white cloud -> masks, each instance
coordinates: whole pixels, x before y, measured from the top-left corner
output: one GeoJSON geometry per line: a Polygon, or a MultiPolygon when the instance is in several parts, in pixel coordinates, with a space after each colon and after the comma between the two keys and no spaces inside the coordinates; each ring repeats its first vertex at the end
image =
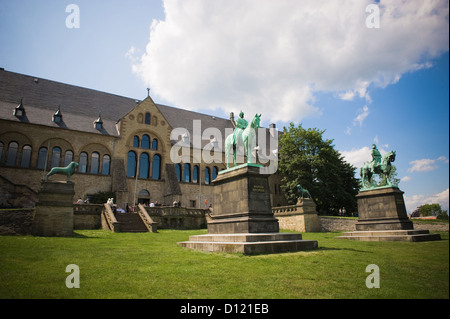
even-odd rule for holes
{"type": "MultiPolygon", "coordinates": [[[[365,162],[368,162],[372,160],[371,155],[371,147],[366,146],[359,149],[353,149],[349,151],[340,151],[340,153],[348,163],[349,163],[355,167],[358,168],[362,167],[365,162]]],[[[382,145],[382,146],[378,148],[382,156],[386,154],[388,152],[384,147],[388,148],[388,145],[382,145]]]]}
{"type": "Polygon", "coordinates": [[[425,204],[431,204],[436,203],[440,204],[443,210],[449,210],[449,190],[448,188],[442,192],[434,194],[428,195],[420,195],[404,196],[405,204],[407,211],[411,213],[418,207],[425,204]]]}
{"type": "Polygon", "coordinates": [[[370,113],[369,109],[367,105],[366,104],[363,108],[358,110],[358,114],[353,121],[354,123],[354,125],[359,124],[359,126],[362,126],[363,121],[365,120],[370,113]]]}
{"type": "Polygon", "coordinates": [[[370,150],[372,150],[368,147],[364,147],[360,149],[353,149],[350,151],[342,151],[340,152],[347,162],[354,166],[354,167],[359,168],[366,162],[371,161],[371,154],[370,150]]]}
{"type": "Polygon", "coordinates": [[[441,161],[445,163],[449,163],[449,161],[445,156],[441,156],[437,159],[421,159],[412,161],[409,163],[413,166],[408,169],[408,172],[426,172],[434,170],[438,168],[439,167],[437,163],[437,161],[441,161]]]}
{"type": "Polygon", "coordinates": [[[411,177],[409,176],[405,176],[401,178],[402,183],[403,182],[406,182],[411,180],[411,177]]]}
{"type": "MultiPolygon", "coordinates": [[[[367,14],[365,10],[370,0],[302,0],[259,0],[163,0],[166,17],[164,21],[154,20],[151,26],[150,39],[145,52],[133,66],[133,71],[140,76],[156,95],[177,106],[193,109],[221,109],[227,112],[243,109],[248,113],[261,113],[272,121],[297,120],[312,116],[320,116],[322,111],[315,103],[315,95],[319,92],[333,92],[340,98],[349,100],[358,96],[370,104],[371,100],[368,90],[371,86],[384,87],[398,81],[404,73],[410,72],[430,66],[428,60],[448,50],[448,0],[421,1],[381,0],[379,4],[381,14],[380,28],[369,29],[365,25],[367,14]]],[[[360,125],[367,116],[368,107],[356,120],[360,125]]]]}

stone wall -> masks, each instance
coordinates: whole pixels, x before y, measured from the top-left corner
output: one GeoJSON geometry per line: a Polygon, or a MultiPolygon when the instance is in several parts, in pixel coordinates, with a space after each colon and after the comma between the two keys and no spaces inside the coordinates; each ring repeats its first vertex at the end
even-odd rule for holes
{"type": "Polygon", "coordinates": [[[319,216],[319,221],[322,233],[323,232],[344,231],[354,231],[357,220],[355,219],[337,218],[333,217],[319,216]]]}

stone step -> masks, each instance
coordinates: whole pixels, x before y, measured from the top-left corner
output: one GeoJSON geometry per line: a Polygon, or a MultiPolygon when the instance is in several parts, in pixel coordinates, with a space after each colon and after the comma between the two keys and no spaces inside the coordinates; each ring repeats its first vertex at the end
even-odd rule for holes
{"type": "Polygon", "coordinates": [[[190,236],[189,241],[215,242],[249,242],[272,241],[300,240],[302,240],[302,235],[295,233],[238,233],[236,234],[208,234],[204,235],[190,236]]]}
{"type": "Polygon", "coordinates": [[[428,230],[389,230],[385,231],[364,231],[346,232],[339,236],[335,238],[340,239],[346,239],[364,241],[405,241],[414,242],[429,241],[440,240],[441,238],[439,234],[430,234],[428,230]]]}
{"type": "Polygon", "coordinates": [[[139,215],[140,214],[134,213],[117,213],[116,216],[117,221],[120,223],[120,232],[148,232],[148,230],[139,215]]]}
{"type": "Polygon", "coordinates": [[[317,241],[307,240],[289,240],[285,241],[276,241],[254,242],[211,242],[197,241],[179,242],[178,245],[188,249],[200,250],[204,251],[213,252],[236,253],[242,253],[248,255],[278,253],[293,252],[317,249],[318,245],[317,241]]]}
{"type": "Polygon", "coordinates": [[[408,235],[412,235],[427,234],[430,232],[427,230],[381,230],[379,231],[361,231],[345,232],[341,235],[344,236],[389,236],[408,235]]]}

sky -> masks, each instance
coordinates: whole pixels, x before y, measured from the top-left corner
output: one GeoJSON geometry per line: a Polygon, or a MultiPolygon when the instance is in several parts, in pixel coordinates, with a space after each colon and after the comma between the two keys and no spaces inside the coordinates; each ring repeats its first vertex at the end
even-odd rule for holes
{"type": "Polygon", "coordinates": [[[379,1],[359,0],[160,0],[69,0],[0,0],[0,67],[10,71],[89,88],[137,99],[145,99],[148,87],[154,102],[228,118],[231,111],[237,114],[242,110],[248,119],[255,113],[262,114],[262,125],[276,124],[280,131],[291,122],[304,127],[325,130],[324,138],[333,140],[334,147],[357,169],[370,159],[370,146],[375,143],[383,155],[390,150],[397,151],[395,164],[409,214],[421,204],[438,203],[446,210],[449,206],[449,2],[442,0],[379,1]]]}

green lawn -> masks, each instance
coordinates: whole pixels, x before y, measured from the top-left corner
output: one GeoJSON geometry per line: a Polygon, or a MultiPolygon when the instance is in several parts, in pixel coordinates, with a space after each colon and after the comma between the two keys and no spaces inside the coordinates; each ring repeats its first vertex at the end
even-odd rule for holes
{"type": "Polygon", "coordinates": [[[50,238],[27,236],[0,236],[0,298],[214,298],[218,299],[229,298],[282,298],[449,298],[449,249],[448,232],[441,232],[442,241],[416,243],[402,242],[363,242],[334,239],[341,233],[303,233],[303,239],[318,240],[319,249],[312,251],[271,255],[245,256],[238,254],[225,254],[190,251],[177,246],[175,242],[187,240],[190,235],[205,234],[206,230],[185,231],[161,230],[157,233],[112,233],[100,230],[76,231],[76,238],[50,238]],[[80,288],[66,288],[66,267],[69,263],[78,265],[80,272],[80,288]],[[365,282],[368,274],[365,270],[368,264],[376,264],[380,270],[380,288],[367,288],[365,282]]]}

